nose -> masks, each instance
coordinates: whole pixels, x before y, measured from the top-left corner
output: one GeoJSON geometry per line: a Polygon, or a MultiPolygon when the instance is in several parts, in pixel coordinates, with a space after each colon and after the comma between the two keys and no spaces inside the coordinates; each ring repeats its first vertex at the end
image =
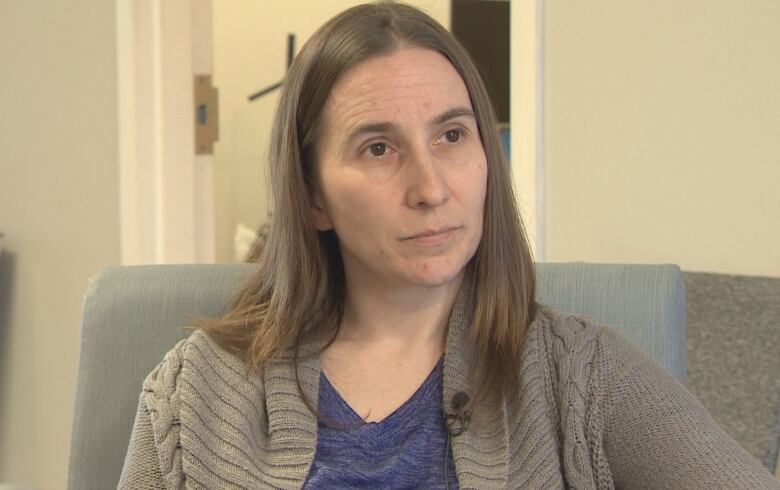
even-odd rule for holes
{"type": "Polygon", "coordinates": [[[407,190],[406,197],[407,205],[413,208],[427,207],[432,208],[443,204],[449,199],[449,190],[440,163],[426,150],[416,150],[411,154],[407,164],[409,184],[407,190]]]}

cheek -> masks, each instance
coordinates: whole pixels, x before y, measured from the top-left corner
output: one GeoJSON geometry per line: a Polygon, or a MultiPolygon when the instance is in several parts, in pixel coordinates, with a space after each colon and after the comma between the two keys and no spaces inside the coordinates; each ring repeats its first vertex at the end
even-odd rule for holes
{"type": "Polygon", "coordinates": [[[469,203],[475,211],[478,209],[480,213],[482,212],[486,195],[488,174],[486,158],[483,152],[478,152],[474,158],[475,163],[465,177],[464,184],[469,197],[469,203]]]}
{"type": "Polygon", "coordinates": [[[487,191],[487,183],[488,177],[487,162],[483,160],[476,165],[470,181],[469,191],[469,201],[468,205],[471,210],[471,214],[473,221],[479,230],[478,234],[474,237],[477,246],[482,239],[484,232],[484,217],[487,191]]]}
{"type": "Polygon", "coordinates": [[[378,223],[387,207],[381,204],[382,198],[377,189],[372,190],[358,179],[348,179],[331,180],[327,196],[331,218],[338,233],[349,234],[359,230],[369,230],[378,223]]]}

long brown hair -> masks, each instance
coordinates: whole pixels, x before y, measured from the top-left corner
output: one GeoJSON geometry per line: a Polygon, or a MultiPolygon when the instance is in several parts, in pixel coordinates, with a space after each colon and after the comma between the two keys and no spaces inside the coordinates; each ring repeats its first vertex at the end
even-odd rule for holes
{"type": "Polygon", "coordinates": [[[269,155],[272,216],[264,246],[259,252],[259,270],[240,290],[226,316],[203,324],[202,328],[227,349],[245,356],[250,368],[261,371],[265,363],[291,352],[296,362],[303,339],[334,340],[341,325],[346,287],[338,240],[333,231],[319,232],[313,227],[310,204],[313,168],[323,109],[334,84],[349,69],[369,59],[406,47],[428,48],[447,57],[465,82],[476,116],[488,165],[483,234],[476,254],[467,267],[474,285],[474,308],[470,336],[480,377],[473,380],[476,394],[473,402],[496,406],[503,396],[516,397],[518,386],[517,364],[525,333],[535,314],[534,290],[535,282],[534,266],[511,187],[509,173],[497,130],[495,115],[485,87],[470,57],[446,29],[421,11],[407,5],[384,2],[353,7],[330,19],[305,44],[288,72],[275,115],[269,155]]]}

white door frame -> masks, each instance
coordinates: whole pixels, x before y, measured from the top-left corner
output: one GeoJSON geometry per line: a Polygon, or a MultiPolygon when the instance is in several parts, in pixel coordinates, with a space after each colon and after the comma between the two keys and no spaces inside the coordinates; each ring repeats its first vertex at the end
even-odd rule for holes
{"type": "Polygon", "coordinates": [[[515,192],[536,261],[545,261],[545,224],[546,220],[545,199],[544,132],[544,89],[543,0],[513,0],[510,5],[511,71],[510,90],[511,152],[512,178],[515,192]]]}
{"type": "Polygon", "coordinates": [[[121,264],[193,263],[214,261],[214,240],[212,156],[195,156],[194,129],[195,120],[193,74],[211,74],[211,0],[116,0],[118,41],[118,72],[121,264]]]}

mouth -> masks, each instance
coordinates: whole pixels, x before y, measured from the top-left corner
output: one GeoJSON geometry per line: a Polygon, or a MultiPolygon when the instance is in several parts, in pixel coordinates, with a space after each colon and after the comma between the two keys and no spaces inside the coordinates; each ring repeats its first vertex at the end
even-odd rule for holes
{"type": "Polygon", "coordinates": [[[439,245],[449,240],[461,227],[453,227],[449,226],[436,229],[428,229],[413,235],[404,238],[403,241],[410,242],[419,245],[439,245]]]}

